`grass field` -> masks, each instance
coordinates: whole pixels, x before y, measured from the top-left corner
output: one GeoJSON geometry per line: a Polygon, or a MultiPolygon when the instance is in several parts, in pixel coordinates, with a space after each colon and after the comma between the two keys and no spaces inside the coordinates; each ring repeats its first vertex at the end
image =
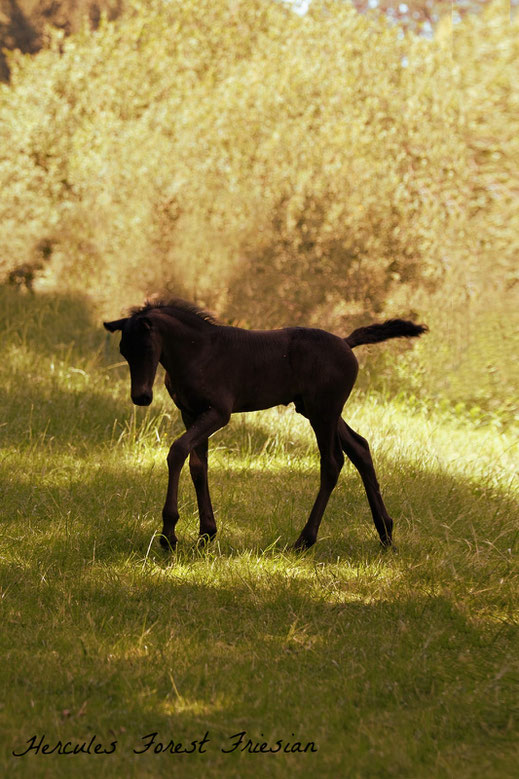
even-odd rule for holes
{"type": "Polygon", "coordinates": [[[376,392],[355,393],[345,408],[344,418],[370,441],[383,493],[396,524],[397,551],[381,552],[358,474],[347,463],[330,501],[316,548],[301,556],[287,550],[304,523],[318,486],[318,457],[306,422],[289,409],[237,417],[210,441],[210,478],[219,536],[207,550],[196,549],[196,501],[187,471],[182,477],[178,552],[164,556],[156,540],[166,483],[165,455],[181,421],[161,388],[151,409],[137,409],[130,404],[127,368],[120,364],[116,338],[109,341],[84,300],[24,296],[1,290],[0,414],[2,507],[0,553],[1,618],[0,715],[0,773],[4,776],[61,777],[263,776],[504,778],[517,776],[519,699],[518,516],[516,428],[435,404],[409,404],[402,393],[394,400],[376,392]],[[242,750],[248,741],[269,744],[269,754],[242,750]],[[68,752],[84,744],[92,754],[58,754],[60,740],[68,752]],[[158,751],[171,740],[187,753],[158,751]]]}

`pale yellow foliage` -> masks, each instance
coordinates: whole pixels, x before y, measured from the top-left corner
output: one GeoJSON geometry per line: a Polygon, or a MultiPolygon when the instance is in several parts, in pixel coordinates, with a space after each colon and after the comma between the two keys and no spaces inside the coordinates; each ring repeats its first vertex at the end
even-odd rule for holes
{"type": "Polygon", "coordinates": [[[139,301],[148,291],[167,288],[250,324],[307,323],[366,310],[381,311],[388,296],[404,284],[432,288],[457,268],[474,283],[481,260],[497,284],[510,283],[519,232],[517,167],[518,121],[518,24],[505,23],[498,9],[464,24],[454,40],[454,60],[446,55],[445,40],[425,41],[410,35],[402,38],[380,18],[360,15],[346,3],[313,4],[304,18],[281,4],[264,0],[157,0],[135,3],[125,18],[64,39],[56,33],[51,46],[32,58],[18,56],[11,61],[12,83],[0,92],[0,273],[29,260],[42,238],[55,241],[47,282],[80,288],[121,306],[139,301]]]}

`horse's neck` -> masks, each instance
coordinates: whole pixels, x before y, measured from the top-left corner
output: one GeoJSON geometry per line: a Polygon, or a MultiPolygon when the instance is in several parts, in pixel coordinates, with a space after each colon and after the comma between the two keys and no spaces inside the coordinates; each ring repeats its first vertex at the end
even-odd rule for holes
{"type": "Polygon", "coordinates": [[[171,316],[163,312],[157,312],[154,319],[162,340],[162,350],[161,363],[168,372],[185,363],[201,349],[213,326],[201,320],[199,324],[190,317],[171,316]]]}

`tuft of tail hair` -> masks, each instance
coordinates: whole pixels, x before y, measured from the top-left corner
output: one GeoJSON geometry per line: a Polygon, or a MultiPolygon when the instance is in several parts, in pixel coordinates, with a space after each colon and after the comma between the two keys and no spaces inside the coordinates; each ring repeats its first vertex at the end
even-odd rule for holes
{"type": "Polygon", "coordinates": [[[375,324],[356,329],[348,336],[344,340],[352,349],[360,345],[381,342],[389,339],[401,337],[417,337],[428,331],[428,326],[420,324],[418,325],[410,321],[398,319],[390,319],[383,323],[375,324]]]}

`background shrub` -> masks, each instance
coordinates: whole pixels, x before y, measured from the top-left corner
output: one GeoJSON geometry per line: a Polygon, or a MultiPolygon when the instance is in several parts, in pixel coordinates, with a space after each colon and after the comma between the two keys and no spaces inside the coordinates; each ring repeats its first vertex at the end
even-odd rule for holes
{"type": "Polygon", "coordinates": [[[438,335],[412,352],[422,378],[431,359],[446,372],[465,355],[484,386],[483,361],[470,351],[487,321],[513,318],[517,297],[519,96],[518,22],[500,0],[478,15],[468,14],[453,32],[448,17],[439,23],[432,40],[401,31],[378,14],[359,15],[348,3],[314,3],[303,17],[284,4],[262,0],[173,0],[169,2],[133,0],[119,19],[86,26],[67,38],[62,30],[49,33],[49,45],[34,56],[10,54],[11,82],[0,87],[0,273],[5,278],[24,262],[46,268],[41,286],[89,293],[99,311],[113,314],[153,291],[167,290],[213,308],[222,318],[253,326],[305,323],[342,330],[369,317],[410,313],[434,321],[438,335]],[[443,333],[450,346],[442,363],[436,343],[443,333]]]}

